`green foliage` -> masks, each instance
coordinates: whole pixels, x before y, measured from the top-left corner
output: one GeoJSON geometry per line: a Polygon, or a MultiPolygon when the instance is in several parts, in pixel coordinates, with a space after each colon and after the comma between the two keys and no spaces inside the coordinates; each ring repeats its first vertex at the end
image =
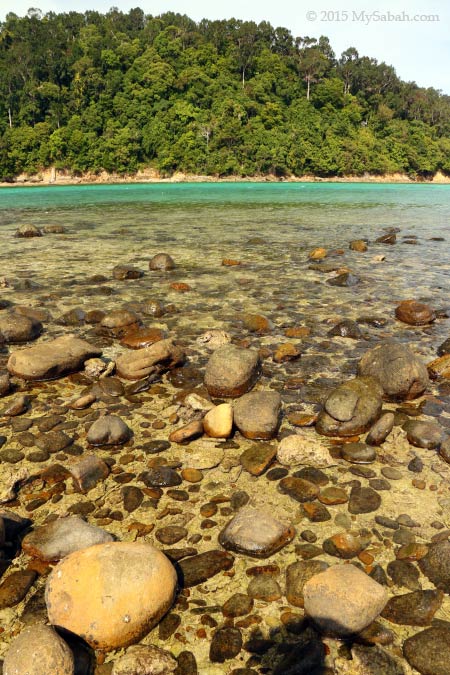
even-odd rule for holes
{"type": "Polygon", "coordinates": [[[337,59],[327,38],[293,37],[286,28],[233,19],[195,23],[187,16],[170,12],[157,17],[147,16],[138,8],[125,13],[113,7],[105,16],[96,11],[42,14],[32,9],[22,19],[11,12],[0,26],[0,179],[10,180],[22,172],[33,173],[50,166],[78,173],[108,171],[126,174],[151,165],[166,176],[178,171],[221,176],[274,174],[280,177],[308,174],[334,176],[405,172],[413,176],[429,176],[439,170],[450,175],[450,98],[431,88],[425,89],[400,80],[391,66],[361,55],[351,46],[337,59]]]}

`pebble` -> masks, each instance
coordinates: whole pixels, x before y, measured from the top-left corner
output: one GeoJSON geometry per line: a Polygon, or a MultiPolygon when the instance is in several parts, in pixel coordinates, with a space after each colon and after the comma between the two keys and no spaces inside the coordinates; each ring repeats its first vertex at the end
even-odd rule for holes
{"type": "Polygon", "coordinates": [[[184,351],[180,347],[176,345],[172,339],[164,339],[154,343],[147,347],[140,349],[129,350],[123,354],[116,358],[116,370],[119,377],[129,380],[142,380],[152,375],[158,374],[163,370],[169,370],[183,363],[185,359],[184,351]]]}
{"type": "Polygon", "coordinates": [[[188,531],[183,527],[174,525],[172,526],[167,526],[159,529],[155,531],[155,536],[158,541],[165,545],[172,545],[178,542],[187,537],[188,531]]]}
{"type": "Polygon", "coordinates": [[[242,636],[241,632],[238,628],[230,627],[224,627],[218,629],[214,632],[210,646],[209,656],[211,663],[223,663],[227,660],[235,658],[240,652],[242,648],[242,636]]]}
{"type": "Polygon", "coordinates": [[[241,616],[245,616],[252,611],[254,603],[253,599],[246,594],[242,593],[236,593],[223,603],[222,611],[224,616],[230,618],[236,618],[241,616]]]}
{"type": "Polygon", "coordinates": [[[225,527],[219,535],[219,543],[225,548],[249,556],[259,558],[267,558],[282,548],[293,539],[295,532],[294,528],[281,523],[268,513],[250,506],[244,506],[225,527]]]}
{"type": "Polygon", "coordinates": [[[175,263],[173,259],[169,254],[165,253],[159,253],[153,256],[149,262],[149,269],[153,271],[167,271],[171,270],[175,268],[175,263]]]}
{"type": "Polygon", "coordinates": [[[199,437],[199,436],[203,435],[204,429],[203,420],[194,420],[172,432],[169,436],[169,441],[179,444],[182,444],[199,437]]]}
{"type": "Polygon", "coordinates": [[[267,602],[273,602],[280,599],[282,595],[281,589],[277,581],[272,577],[268,575],[260,575],[253,578],[248,585],[247,592],[250,598],[267,602]]]}
{"type": "Polygon", "coordinates": [[[394,426],[395,416],[393,413],[387,412],[381,416],[379,420],[371,427],[365,441],[367,445],[374,446],[380,446],[384,442],[391,432],[394,426]]]}
{"type": "Polygon", "coordinates": [[[22,542],[22,549],[28,554],[45,561],[57,561],[74,552],[97,544],[101,544],[113,541],[113,536],[101,529],[87,523],[77,515],[64,518],[59,518],[36,528],[25,536],[22,542]]]}
{"type": "Polygon", "coordinates": [[[363,572],[352,565],[335,565],[310,578],[303,587],[305,613],[318,625],[323,632],[341,637],[345,637],[354,633],[358,633],[369,625],[382,611],[387,601],[388,597],[386,590],[363,572]]]}
{"type": "Polygon", "coordinates": [[[310,503],[305,503],[301,506],[305,515],[309,520],[311,522],[317,523],[321,522],[325,522],[331,519],[331,514],[325,506],[320,503],[316,502],[310,503]]]}
{"type": "Polygon", "coordinates": [[[114,662],[111,675],[169,675],[177,670],[178,664],[174,657],[167,651],[152,645],[133,645],[127,651],[125,655],[121,656],[114,662]]]}
{"type": "Polygon", "coordinates": [[[410,593],[390,598],[381,614],[382,617],[394,623],[402,625],[422,626],[426,626],[430,625],[436,612],[441,606],[444,595],[442,591],[426,590],[417,590],[410,593]]]}
{"type": "Polygon", "coordinates": [[[75,675],[74,657],[70,648],[52,627],[41,624],[37,624],[24,629],[10,644],[3,663],[3,675],[41,675],[45,673],[56,675],[75,675]]]}
{"type": "Polygon", "coordinates": [[[438,543],[431,544],[428,548],[428,553],[419,560],[419,566],[423,574],[434,584],[436,588],[443,590],[445,593],[450,594],[450,541],[446,540],[438,543]]]}
{"type": "Polygon", "coordinates": [[[259,443],[247,448],[240,456],[240,462],[246,471],[248,471],[251,475],[258,476],[264,473],[274,460],[277,454],[277,450],[275,446],[265,443],[259,443]]]}
{"type": "Polygon", "coordinates": [[[110,650],[126,646],[137,641],[157,623],[171,606],[175,594],[176,578],[175,569],[164,555],[148,543],[113,542],[86,548],[71,554],[58,563],[49,576],[46,587],[46,601],[49,619],[52,624],[60,626],[76,634],[97,649],[110,650]]]}
{"type": "Polygon", "coordinates": [[[363,545],[361,539],[349,532],[344,532],[333,535],[324,540],[322,547],[327,554],[343,559],[350,559],[359,555],[363,549],[363,545]]]}
{"type": "Polygon", "coordinates": [[[321,491],[318,497],[319,501],[323,504],[328,505],[334,505],[347,503],[349,498],[347,492],[342,488],[332,486],[326,488],[321,491]]]}
{"type": "Polygon", "coordinates": [[[139,477],[147,487],[173,487],[181,484],[182,480],[180,475],[172,468],[168,466],[159,466],[161,467],[151,468],[140,475],[139,477]]]}
{"type": "Polygon", "coordinates": [[[442,622],[438,625],[427,629],[416,634],[406,639],[403,645],[403,652],[406,659],[410,665],[423,675],[448,675],[450,659],[450,624],[442,622]]]}
{"type": "Polygon", "coordinates": [[[357,464],[366,464],[374,462],[376,458],[376,453],[374,449],[364,443],[357,442],[355,443],[348,443],[342,446],[341,455],[343,459],[349,462],[357,464]]]}
{"type": "Polygon", "coordinates": [[[269,440],[275,436],[280,422],[279,418],[281,409],[281,396],[277,392],[261,391],[256,392],[251,392],[242,396],[234,405],[234,420],[235,424],[244,437],[251,439],[256,439],[269,440]]]}
{"type": "Polygon", "coordinates": [[[301,503],[305,502],[312,501],[318,496],[320,490],[318,486],[311,482],[305,479],[289,476],[280,480],[278,486],[278,490],[284,494],[301,503]]]}
{"type": "Polygon", "coordinates": [[[254,386],[260,374],[260,362],[258,354],[255,350],[243,349],[233,345],[226,345],[214,351],[207,364],[205,372],[205,385],[210,395],[217,398],[242,396],[254,386]]]}
{"type": "Polygon", "coordinates": [[[17,570],[11,572],[5,577],[0,586],[0,610],[14,606],[24,599],[28,591],[34,583],[37,577],[37,573],[33,570],[17,570]]]}
{"type": "Polygon", "coordinates": [[[122,494],[123,504],[124,508],[127,513],[131,513],[135,511],[142,503],[144,499],[144,495],[141,489],[136,486],[129,486],[127,485],[122,488],[122,494]]]}
{"type": "Polygon", "coordinates": [[[433,322],[436,318],[435,312],[427,305],[414,300],[405,300],[396,307],[395,314],[396,318],[404,323],[411,325],[418,326],[429,324],[433,322]]]}
{"type": "Polygon", "coordinates": [[[20,238],[24,238],[39,237],[43,236],[42,230],[32,224],[22,224],[16,231],[14,236],[20,238]]]}
{"type": "Polygon", "coordinates": [[[208,436],[215,438],[228,438],[231,434],[233,426],[233,407],[228,403],[224,403],[217,406],[208,411],[203,419],[203,429],[208,436]]]}
{"type": "Polygon", "coordinates": [[[348,511],[352,514],[358,514],[369,513],[378,510],[381,504],[381,498],[379,494],[370,487],[353,487],[350,493],[350,497],[348,505],[348,511]]]}
{"type": "Polygon", "coordinates": [[[219,550],[210,550],[203,553],[185,558],[180,561],[179,566],[181,575],[180,582],[183,588],[189,588],[200,584],[223,571],[229,570],[234,565],[234,557],[227,552],[219,550]]]}

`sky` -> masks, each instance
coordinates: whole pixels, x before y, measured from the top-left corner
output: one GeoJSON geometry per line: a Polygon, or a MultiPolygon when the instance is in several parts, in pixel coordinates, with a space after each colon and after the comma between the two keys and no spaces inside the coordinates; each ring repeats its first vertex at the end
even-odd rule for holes
{"type": "Polygon", "coordinates": [[[399,76],[405,81],[414,81],[420,86],[437,88],[450,95],[450,2],[446,0],[342,0],[310,0],[273,2],[275,0],[230,0],[214,3],[208,0],[111,0],[15,0],[0,0],[0,20],[4,20],[7,13],[12,11],[19,16],[25,15],[30,7],[36,7],[44,13],[50,11],[59,12],[95,10],[105,13],[113,5],[125,12],[134,7],[141,7],[146,14],[157,15],[167,11],[182,13],[197,21],[203,18],[216,19],[234,18],[259,22],[265,20],[276,26],[282,26],[290,29],[294,36],[329,37],[332,46],[338,56],[348,47],[355,47],[361,55],[370,56],[394,66],[399,76]]]}

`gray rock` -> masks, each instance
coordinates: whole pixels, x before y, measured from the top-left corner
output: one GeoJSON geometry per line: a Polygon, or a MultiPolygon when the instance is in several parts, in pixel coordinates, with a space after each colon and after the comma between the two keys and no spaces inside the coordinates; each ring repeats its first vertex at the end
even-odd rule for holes
{"type": "Polygon", "coordinates": [[[57,561],[75,551],[94,545],[113,541],[114,537],[103,530],[87,523],[77,515],[64,518],[60,518],[37,528],[25,536],[22,542],[22,549],[28,554],[39,558],[45,561],[57,561]]]}
{"type": "Polygon", "coordinates": [[[448,675],[449,671],[450,655],[450,624],[446,624],[442,623],[414,635],[406,640],[403,645],[403,652],[405,657],[410,665],[423,675],[448,675]]]}
{"type": "Polygon", "coordinates": [[[205,372],[205,385],[210,395],[214,397],[234,397],[241,396],[250,390],[258,379],[260,372],[260,361],[258,353],[254,350],[244,349],[231,345],[227,345],[216,350],[209,359],[205,372]]]}
{"type": "Polygon", "coordinates": [[[379,417],[382,407],[382,391],[377,381],[370,377],[359,377],[339,385],[326,399],[324,409],[320,414],[316,426],[316,431],[322,435],[331,436],[352,436],[366,431],[379,417]]]}
{"type": "Polygon", "coordinates": [[[328,332],[328,336],[333,337],[340,337],[354,339],[358,340],[363,338],[363,335],[358,325],[355,321],[345,320],[340,322],[336,325],[328,332]]]}
{"type": "Polygon", "coordinates": [[[42,333],[43,327],[41,322],[34,318],[22,315],[13,311],[4,314],[0,314],[0,334],[7,344],[22,343],[36,339],[42,333]]]}
{"type": "Polygon", "coordinates": [[[385,397],[390,400],[409,400],[421,395],[426,389],[429,383],[429,377],[426,367],[408,346],[393,342],[380,344],[365,353],[358,365],[358,371],[360,375],[371,376],[377,379],[381,385],[385,397]]]}
{"type": "Polygon", "coordinates": [[[168,370],[182,364],[185,359],[185,352],[170,339],[163,339],[145,348],[127,351],[116,359],[116,365],[117,373],[120,377],[131,380],[137,380],[149,377],[155,373],[168,370]]]}
{"type": "Polygon", "coordinates": [[[267,512],[250,506],[246,506],[239,510],[235,517],[229,522],[219,535],[219,543],[226,549],[241,553],[258,558],[267,558],[280,549],[293,539],[295,532],[294,528],[283,525],[267,512]]]}
{"type": "Polygon", "coordinates": [[[10,373],[26,380],[51,380],[81,369],[88,358],[101,355],[101,350],[85,341],[69,335],[61,337],[24,349],[13,352],[9,358],[7,368],[10,373]]]}
{"type": "Polygon", "coordinates": [[[121,445],[127,442],[132,437],[132,431],[122,419],[114,415],[106,415],[101,417],[92,424],[87,435],[87,439],[90,444],[95,446],[114,445],[121,445]]]}
{"type": "Polygon", "coordinates": [[[366,438],[366,444],[373,446],[379,446],[384,442],[393,429],[395,419],[395,415],[391,412],[387,412],[371,427],[366,438]]]}
{"type": "Polygon", "coordinates": [[[177,667],[177,662],[169,652],[152,645],[134,645],[129,648],[125,654],[115,661],[110,675],[169,675],[174,672],[177,667]]]}
{"type": "Polygon", "coordinates": [[[409,443],[416,447],[428,449],[435,449],[439,448],[444,437],[444,430],[440,425],[435,422],[431,422],[415,420],[410,420],[402,427],[406,432],[409,443]]]}
{"type": "Polygon", "coordinates": [[[447,540],[440,542],[429,545],[428,553],[419,561],[419,566],[423,574],[439,589],[443,590],[445,593],[450,594],[450,542],[447,540]]]}
{"type": "Polygon", "coordinates": [[[149,262],[149,269],[153,271],[166,271],[171,270],[175,268],[175,262],[169,254],[163,253],[159,253],[154,256],[149,262]]]}
{"type": "Polygon", "coordinates": [[[93,455],[85,455],[83,458],[69,468],[70,473],[73,477],[76,488],[81,492],[86,493],[96,485],[100,481],[105,479],[109,474],[109,466],[101,459],[93,455]]]}
{"type": "Polygon", "coordinates": [[[279,419],[281,408],[281,397],[278,392],[266,391],[251,392],[241,397],[234,405],[234,420],[235,424],[244,437],[251,439],[256,439],[269,440],[275,436],[279,425],[279,419]]]}
{"type": "Polygon", "coordinates": [[[60,675],[74,675],[74,661],[72,651],[52,627],[44,625],[35,625],[25,629],[12,641],[6,654],[3,666],[3,675],[41,675],[45,674],[60,675]]]}

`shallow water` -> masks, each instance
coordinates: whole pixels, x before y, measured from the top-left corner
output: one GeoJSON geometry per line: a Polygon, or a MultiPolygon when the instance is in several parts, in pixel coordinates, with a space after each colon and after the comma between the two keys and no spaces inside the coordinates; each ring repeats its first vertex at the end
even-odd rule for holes
{"type": "MultiPolygon", "coordinates": [[[[109,358],[123,351],[117,341],[100,336],[92,324],[64,325],[63,315],[72,308],[106,311],[131,306],[147,326],[159,326],[186,346],[189,363],[146,394],[112,403],[96,402],[91,411],[114,410],[134,429],[134,445],[116,453],[117,473],[142,471],[141,443],[167,437],[174,427],[167,419],[183,390],[201,389],[204,367],[209,354],[195,339],[212,327],[225,330],[244,345],[266,349],[262,378],[257,388],[279,390],[286,411],[314,411],[330,387],[354,375],[359,357],[384,337],[405,341],[428,362],[436,356],[436,348],[450,335],[450,263],[449,258],[450,186],[337,184],[195,184],[0,188],[0,273],[9,286],[0,290],[0,299],[48,311],[41,339],[72,332],[100,344],[109,358]],[[420,300],[441,311],[439,319],[429,327],[410,327],[394,318],[395,305],[408,297],[420,300]],[[15,229],[25,223],[64,226],[66,232],[29,239],[14,238],[15,229]],[[363,336],[356,340],[328,336],[329,329],[343,319],[357,320],[363,336]],[[148,259],[162,250],[174,257],[177,269],[167,274],[148,271],[148,259]],[[289,340],[302,352],[300,360],[277,365],[272,359],[273,350],[289,340]],[[111,271],[116,264],[131,264],[145,272],[140,280],[114,281],[111,271]],[[243,321],[248,313],[263,315],[272,323],[269,333],[260,335],[251,332],[243,321]],[[338,269],[348,269],[361,280],[350,288],[328,285],[338,269]],[[325,246],[329,253],[319,269],[313,268],[307,254],[316,246],[325,246]],[[399,228],[396,245],[374,243],[388,228],[399,228]],[[285,338],[286,328],[309,327],[311,334],[303,338],[285,338]],[[370,243],[366,254],[349,250],[349,241],[362,238],[370,243]],[[146,307],[155,299],[167,310],[156,319],[146,307]],[[190,290],[182,294],[170,286],[174,282],[188,283],[190,290]],[[367,317],[386,320],[378,329],[362,320],[367,317]],[[242,264],[229,267],[221,264],[226,257],[242,264]],[[164,427],[152,426],[162,418],[164,427]],[[91,278],[103,274],[105,281],[91,278]]],[[[428,541],[436,531],[430,524],[437,519],[450,528],[449,467],[432,452],[409,447],[399,427],[370,467],[378,473],[385,465],[397,467],[404,474],[383,494],[382,514],[394,517],[406,512],[419,522],[416,541],[428,541]],[[419,492],[411,482],[416,476],[406,469],[414,454],[423,459],[426,489],[419,492]]],[[[238,457],[251,444],[237,433],[218,468],[207,469],[198,494],[193,493],[179,514],[165,515],[163,525],[184,524],[191,535],[201,533],[198,552],[218,547],[217,535],[231,514],[218,512],[213,529],[202,530],[199,505],[218,495],[245,489],[255,504],[269,506],[281,520],[294,522],[298,531],[313,529],[320,543],[340,529],[333,521],[311,525],[301,514],[297,504],[277,491],[276,484],[243,472],[238,457]]],[[[87,418],[66,410],[65,403],[81,393],[87,382],[73,377],[46,384],[20,386],[32,399],[31,420],[62,410],[82,446],[87,418]]],[[[200,638],[200,616],[175,608],[184,617],[179,631],[168,641],[158,641],[157,628],[145,639],[178,653],[186,648],[195,652],[201,674],[227,673],[245,664],[246,652],[225,666],[208,664],[208,647],[212,631],[200,638]]],[[[46,502],[30,514],[36,525],[52,513],[63,515],[72,504],[82,501],[121,510],[119,487],[110,479],[82,497],[69,488],[61,501],[46,502]]],[[[216,577],[191,592],[192,607],[200,600],[213,607],[247,586],[246,568],[259,563],[236,555],[235,577],[216,577]]],[[[287,606],[285,598],[272,603],[255,602],[255,624],[264,636],[280,628],[280,617],[287,606]]],[[[2,431],[8,438],[6,447],[25,452],[20,464],[1,464],[0,488],[20,466],[33,473],[47,465],[31,463],[15,429],[5,420],[2,431]]],[[[5,628],[3,652],[11,634],[33,619],[31,598],[0,615],[5,628]]],[[[87,520],[102,525],[122,539],[131,538],[128,528],[130,521],[154,522],[155,511],[140,509],[118,521],[102,522],[93,513],[87,520]]],[[[430,386],[431,418],[437,417],[450,429],[450,395],[438,382],[430,386]]],[[[372,554],[382,566],[395,557],[388,534],[373,537],[372,554]]],[[[332,484],[345,486],[355,477],[349,464],[342,460],[328,472],[332,484]]],[[[269,559],[282,569],[298,558],[293,543],[269,559]]],[[[349,527],[374,529],[374,513],[352,518],[349,527]]],[[[394,649],[400,650],[402,638],[418,630],[384,623],[397,632],[394,649]]],[[[166,459],[184,461],[191,450],[183,446],[170,448],[166,459]]],[[[190,445],[199,452],[208,453],[214,442],[197,441],[190,445]]],[[[347,504],[329,507],[333,517],[347,515],[347,504]]],[[[171,508],[178,503],[164,494],[157,509],[171,508]]],[[[34,485],[17,508],[20,513],[39,486],[34,485]]],[[[450,607],[447,598],[438,616],[449,619],[450,607]]],[[[295,431],[285,417],[280,433],[295,431]]],[[[36,597],[41,597],[44,577],[38,581],[36,597]]],[[[7,352],[0,355],[0,369],[6,364],[7,352]]],[[[330,649],[333,658],[339,649],[331,640],[330,649]]],[[[324,554],[320,557],[334,564],[336,560],[324,554]]],[[[243,630],[247,639],[255,627],[243,630]]],[[[212,611],[220,625],[223,616],[212,611]]],[[[150,534],[147,539],[160,545],[150,534]]]]}

